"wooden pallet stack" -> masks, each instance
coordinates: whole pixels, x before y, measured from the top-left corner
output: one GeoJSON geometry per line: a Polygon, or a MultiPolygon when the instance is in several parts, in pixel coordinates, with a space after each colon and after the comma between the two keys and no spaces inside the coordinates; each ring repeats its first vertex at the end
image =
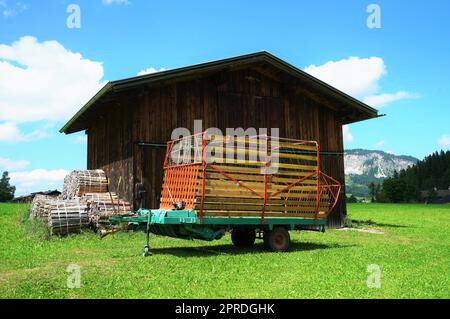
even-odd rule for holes
{"type": "Polygon", "coordinates": [[[44,220],[48,225],[49,230],[52,235],[63,235],[80,231],[84,227],[90,226],[92,228],[97,229],[108,224],[108,220],[110,216],[117,215],[130,214],[132,209],[130,203],[120,199],[116,193],[112,192],[108,192],[108,181],[104,170],[78,170],[70,173],[64,180],[62,195],[58,198],[42,195],[37,195],[34,199],[31,208],[30,217],[44,220]]]}
{"type": "Polygon", "coordinates": [[[75,170],[65,177],[64,182],[63,190],[61,195],[62,199],[71,199],[83,196],[83,194],[88,193],[103,193],[107,192],[108,188],[108,180],[104,171],[102,170],[75,170]]]}
{"type": "Polygon", "coordinates": [[[82,199],[74,199],[70,200],[55,200],[47,202],[48,216],[48,227],[51,235],[63,235],[80,232],[83,228],[87,227],[89,223],[88,210],[87,204],[82,199]]]}
{"type": "Polygon", "coordinates": [[[131,206],[128,201],[122,200],[118,197],[116,193],[112,192],[111,193],[107,192],[108,193],[87,193],[83,195],[83,200],[87,203],[89,210],[89,221],[91,226],[95,229],[109,224],[108,220],[110,216],[119,215],[125,215],[131,213],[131,206]]]}

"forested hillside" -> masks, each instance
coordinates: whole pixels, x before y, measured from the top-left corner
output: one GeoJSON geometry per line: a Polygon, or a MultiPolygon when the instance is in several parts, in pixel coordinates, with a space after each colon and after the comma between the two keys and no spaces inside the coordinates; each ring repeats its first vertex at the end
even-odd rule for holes
{"type": "Polygon", "coordinates": [[[381,196],[381,200],[393,202],[399,202],[422,201],[427,199],[422,198],[420,192],[423,191],[428,191],[428,197],[436,196],[436,190],[443,189],[441,190],[449,189],[450,185],[450,151],[440,151],[432,154],[426,157],[413,166],[395,173],[393,177],[385,179],[383,183],[383,190],[381,196]]]}

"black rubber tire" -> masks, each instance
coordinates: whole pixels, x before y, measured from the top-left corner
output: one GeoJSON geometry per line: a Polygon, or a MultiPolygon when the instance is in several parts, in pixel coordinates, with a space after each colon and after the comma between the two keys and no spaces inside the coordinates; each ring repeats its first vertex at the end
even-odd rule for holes
{"type": "Polygon", "coordinates": [[[290,235],[287,229],[283,227],[276,227],[271,231],[265,231],[263,239],[264,239],[264,246],[266,250],[273,252],[284,252],[288,250],[291,242],[290,235]]]}
{"type": "Polygon", "coordinates": [[[234,228],[231,233],[231,237],[233,245],[237,247],[250,247],[255,243],[256,237],[256,233],[254,229],[246,228],[234,228]]]}

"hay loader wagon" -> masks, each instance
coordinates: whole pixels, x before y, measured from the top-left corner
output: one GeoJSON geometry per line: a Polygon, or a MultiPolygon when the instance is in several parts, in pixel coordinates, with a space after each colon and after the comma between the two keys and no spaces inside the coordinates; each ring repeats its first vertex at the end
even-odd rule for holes
{"type": "Polygon", "coordinates": [[[286,251],[290,243],[289,230],[324,230],[326,219],[338,201],[341,186],[339,182],[320,171],[320,155],[318,142],[305,141],[267,136],[213,136],[206,132],[167,142],[164,166],[164,179],[159,209],[140,209],[133,215],[112,217],[111,221],[116,223],[123,222],[139,224],[146,229],[146,242],[143,255],[149,255],[149,234],[152,233],[171,237],[210,240],[220,239],[227,231],[231,231],[231,238],[234,245],[240,247],[253,245],[257,237],[264,239],[264,247],[271,251],[286,251]]]}

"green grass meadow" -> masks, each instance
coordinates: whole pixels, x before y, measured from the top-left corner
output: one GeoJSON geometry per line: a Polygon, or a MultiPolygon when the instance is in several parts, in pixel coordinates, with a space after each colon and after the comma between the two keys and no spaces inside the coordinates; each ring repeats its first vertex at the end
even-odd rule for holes
{"type": "Polygon", "coordinates": [[[140,232],[118,233],[100,240],[95,234],[88,231],[82,234],[61,238],[46,239],[45,229],[36,224],[25,220],[30,206],[18,204],[1,204],[0,212],[0,298],[450,298],[450,205],[436,205],[352,204],[348,206],[350,220],[355,227],[377,229],[385,234],[364,233],[356,231],[328,230],[324,233],[312,232],[290,232],[293,242],[291,251],[287,253],[269,253],[264,251],[260,240],[253,248],[239,249],[232,246],[230,236],[214,242],[193,241],[152,236],[151,241],[153,256],[144,258],[140,254],[144,241],[144,234],[140,232]],[[67,268],[71,263],[81,266],[81,288],[67,289],[67,268]],[[381,268],[381,288],[369,288],[366,283],[369,273],[367,269],[373,263],[381,268]]]}

